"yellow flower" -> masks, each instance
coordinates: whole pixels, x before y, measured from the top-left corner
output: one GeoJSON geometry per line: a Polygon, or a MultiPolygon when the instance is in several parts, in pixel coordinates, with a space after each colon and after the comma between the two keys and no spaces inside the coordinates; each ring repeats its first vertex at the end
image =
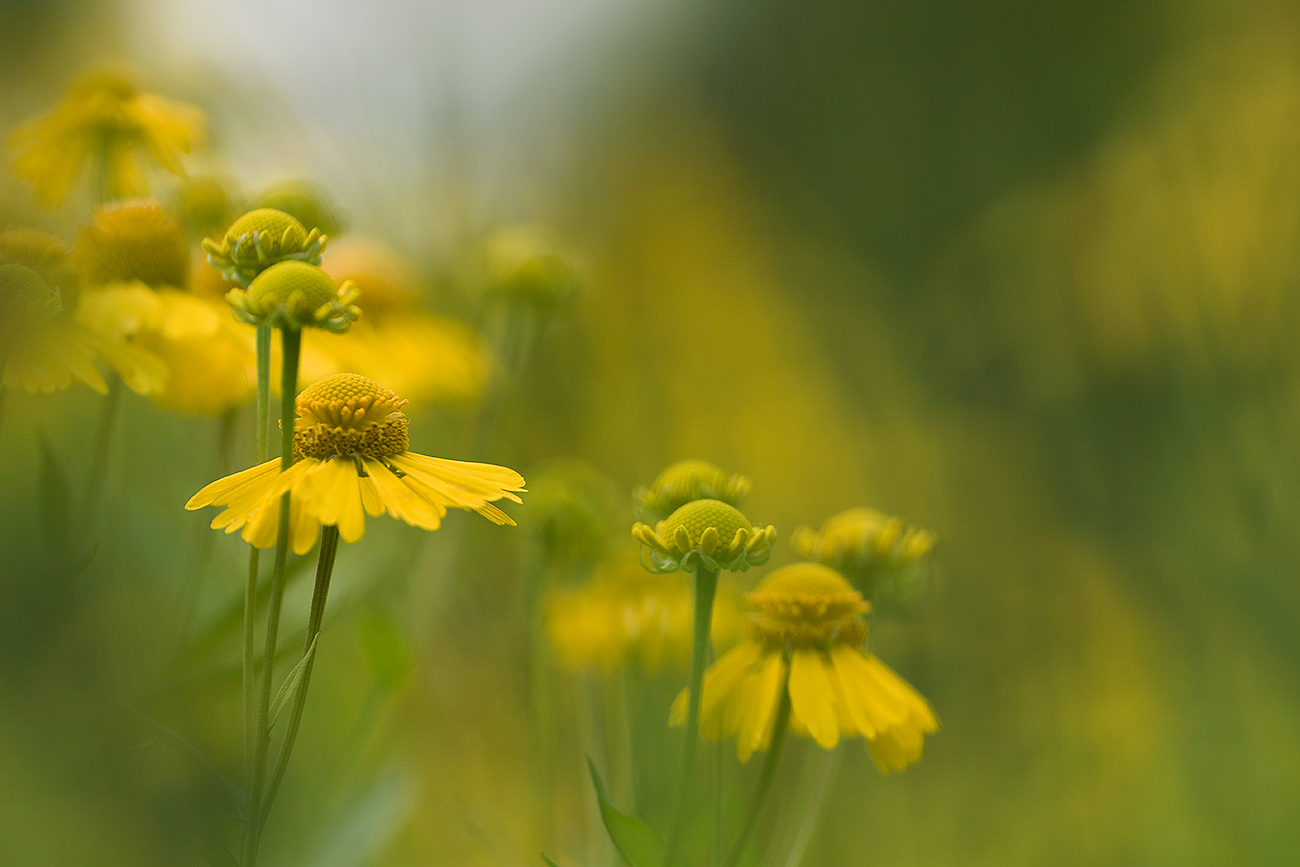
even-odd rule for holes
{"type": "Polygon", "coordinates": [[[74,254],[81,266],[85,279],[91,283],[138,280],[151,286],[188,287],[191,263],[188,240],[178,219],[164,210],[161,204],[146,200],[134,200],[102,206],[95,211],[89,224],[79,231],[74,254]]]}
{"type": "MultiPolygon", "coordinates": [[[[705,674],[701,704],[701,731],[713,740],[736,734],[738,758],[746,762],[755,750],[766,750],[771,742],[781,702],[788,694],[790,730],[811,737],[824,749],[834,748],[842,737],[862,736],[881,771],[901,770],[921,757],[924,735],[938,731],[938,722],[925,699],[881,661],[863,649],[869,605],[838,573],[820,564],[798,563],[774,571],[745,599],[757,609],[747,619],[747,639],[716,661],[705,674]]],[[[675,727],[685,724],[688,694],[683,690],[672,706],[670,721],[675,727]]]]}
{"type": "Polygon", "coordinates": [[[309,233],[295,217],[274,208],[259,208],[244,214],[228,228],[220,243],[206,237],[201,243],[210,263],[227,279],[247,289],[259,274],[277,263],[295,261],[318,266],[328,239],[315,227],[309,233]]]}
{"type": "Polygon", "coordinates": [[[915,582],[915,570],[910,570],[930,553],[937,539],[933,532],[904,524],[901,519],[867,508],[852,508],[826,519],[819,533],[807,527],[798,527],[791,536],[792,547],[804,558],[824,564],[849,576],[873,598],[882,601],[882,596],[895,601],[906,597],[915,582]],[[888,573],[891,579],[882,582],[882,576],[888,573]]]}
{"type": "Polygon", "coordinates": [[[9,138],[9,145],[16,153],[12,172],[33,182],[37,199],[49,207],[58,206],[86,162],[97,159],[96,173],[104,200],[136,197],[147,192],[147,184],[135,152],[145,150],[157,165],[176,176],[184,173],[180,157],[201,143],[206,119],[200,110],[192,106],[168,101],[153,93],[142,93],[122,74],[105,69],[88,73],[71,86],[62,102],[49,114],[18,127],[9,138]]]}
{"type": "MultiPolygon", "coordinates": [[[[683,669],[689,660],[692,638],[692,594],[688,578],[680,573],[648,574],[633,561],[621,559],[599,572],[587,586],[577,589],[553,589],[546,596],[546,630],[562,666],[572,669],[591,669],[610,673],[636,658],[645,670],[653,672],[667,664],[683,669]]],[[[731,580],[721,581],[710,624],[714,647],[720,649],[734,645],[740,630],[738,592],[731,580]]]]}
{"type": "Polygon", "coordinates": [[[699,460],[683,460],[674,464],[662,472],[649,487],[637,488],[633,494],[634,502],[644,514],[655,519],[662,519],[690,501],[701,499],[716,499],[738,508],[742,505],[751,488],[751,482],[747,477],[737,474],[729,475],[713,464],[699,460]]]}
{"type": "Polygon", "coordinates": [[[767,563],[776,534],[775,527],[754,528],[743,514],[731,505],[715,499],[698,499],[685,504],[657,524],[653,530],[646,524],[638,523],[633,527],[632,534],[650,553],[650,562],[646,568],[654,572],[697,571],[701,568],[716,572],[720,569],[745,571],[752,565],[767,563]]]}
{"type": "Polygon", "coordinates": [[[138,281],[112,283],[90,289],[83,296],[76,318],[87,327],[117,339],[129,339],[133,346],[149,350],[165,362],[170,370],[164,388],[149,396],[158,405],[187,414],[216,415],[248,403],[256,392],[255,350],[244,328],[233,319],[225,302],[171,289],[151,289],[138,281]]]}
{"type": "Polygon", "coordinates": [[[0,341],[0,349],[4,350],[3,382],[5,387],[33,393],[47,393],[68,388],[75,379],[106,395],[108,386],[98,365],[102,362],[118,373],[131,389],[142,394],[150,394],[163,388],[167,378],[167,366],[157,355],[86,327],[64,309],[60,296],[33,270],[20,264],[2,264],[0,268],[0,309],[4,312],[0,341]]]}
{"type": "Polygon", "coordinates": [[[336,525],[343,541],[355,542],[365,534],[365,515],[379,516],[384,513],[426,530],[437,530],[448,507],[475,511],[497,524],[515,525],[513,519],[491,503],[502,498],[522,502],[515,492],[524,492],[524,479],[506,467],[435,458],[408,452],[407,418],[401,411],[408,402],[370,379],[354,374],[337,374],[314,384],[297,396],[293,465],[282,474],[278,458],[204,486],[185,506],[191,510],[210,505],[227,506],[210,524],[231,534],[243,527],[243,538],[255,547],[268,548],[276,543],[280,494],[291,492],[290,538],[295,553],[303,554],[313,546],[319,525],[336,525]]]}

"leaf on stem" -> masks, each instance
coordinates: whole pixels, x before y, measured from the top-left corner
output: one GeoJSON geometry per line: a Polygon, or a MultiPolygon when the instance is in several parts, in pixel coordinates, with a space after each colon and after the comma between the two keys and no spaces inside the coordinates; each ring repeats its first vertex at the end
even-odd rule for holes
{"type": "Polygon", "coordinates": [[[619,811],[611,801],[592,760],[587,756],[587,762],[598,800],[602,819],[613,843],[630,867],[663,867],[666,845],[658,833],[646,823],[636,816],[619,811]]]}
{"type": "Polygon", "coordinates": [[[284,707],[294,698],[302,686],[306,669],[310,665],[315,655],[319,633],[314,637],[304,656],[286,677],[272,703],[269,710],[267,724],[267,732],[271,731],[284,707]]]}

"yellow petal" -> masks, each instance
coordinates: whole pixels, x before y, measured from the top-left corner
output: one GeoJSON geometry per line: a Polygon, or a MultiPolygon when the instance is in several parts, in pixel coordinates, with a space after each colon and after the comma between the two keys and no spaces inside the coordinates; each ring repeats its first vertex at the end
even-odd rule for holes
{"type": "Polygon", "coordinates": [[[201,489],[184,505],[188,511],[211,505],[226,505],[231,497],[242,489],[256,485],[267,477],[278,474],[281,459],[277,458],[272,460],[213,482],[201,489]]]}
{"type": "Polygon", "coordinates": [[[810,734],[823,749],[831,749],[838,743],[839,735],[834,702],[834,691],[820,652],[808,650],[795,650],[792,659],[789,682],[792,717],[797,717],[807,728],[810,734]]]}
{"type": "Polygon", "coordinates": [[[738,758],[743,762],[747,761],[756,749],[767,749],[771,739],[778,706],[786,687],[786,666],[778,653],[770,653],[764,659],[758,672],[747,678],[737,688],[737,692],[748,692],[750,697],[746,705],[746,712],[738,730],[737,750],[738,758]]]}
{"type": "Polygon", "coordinates": [[[400,479],[379,461],[374,459],[366,459],[367,472],[384,509],[395,518],[426,530],[437,530],[446,509],[442,504],[421,495],[419,489],[407,483],[405,477],[400,479]]]}

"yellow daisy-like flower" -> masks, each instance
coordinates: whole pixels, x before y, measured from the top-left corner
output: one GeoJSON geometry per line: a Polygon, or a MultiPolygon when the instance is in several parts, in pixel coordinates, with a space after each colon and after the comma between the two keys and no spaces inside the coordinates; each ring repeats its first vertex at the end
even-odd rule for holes
{"type": "MultiPolygon", "coordinates": [[[[705,674],[701,704],[701,731],[714,740],[736,734],[739,760],[747,761],[754,751],[769,748],[783,698],[788,694],[790,730],[812,738],[824,749],[834,748],[842,737],[862,736],[881,771],[901,770],[921,757],[925,735],[938,731],[938,721],[926,701],[917,691],[862,646],[867,633],[864,616],[871,607],[838,573],[820,564],[798,563],[774,571],[745,599],[757,609],[747,619],[748,638],[718,660],[705,674]]],[[[684,690],[674,702],[669,720],[679,727],[686,721],[687,694],[684,690]]]]}
{"type": "Polygon", "coordinates": [[[134,200],[102,206],[96,210],[89,225],[81,228],[73,254],[81,266],[85,278],[90,284],[137,280],[154,287],[165,286],[184,288],[189,284],[191,261],[188,241],[180,221],[156,201],[134,200]]]}
{"type": "Polygon", "coordinates": [[[372,380],[356,374],[336,374],[305,389],[296,400],[293,466],[281,473],[278,458],[204,486],[185,506],[191,510],[210,505],[227,506],[210,524],[229,533],[243,529],[243,538],[257,548],[270,548],[276,543],[280,495],[291,492],[290,537],[294,552],[304,554],[313,546],[319,525],[336,525],[343,541],[355,542],[365,534],[365,515],[387,514],[426,530],[437,530],[448,507],[475,511],[497,524],[515,525],[513,519],[491,503],[502,498],[522,503],[516,492],[524,492],[524,479],[506,467],[430,457],[408,452],[407,418],[401,411],[408,402],[372,380]]]}
{"type": "Polygon", "coordinates": [[[633,527],[632,534],[650,553],[650,563],[646,568],[653,572],[696,571],[702,568],[715,572],[721,569],[744,571],[753,565],[767,563],[776,534],[775,527],[755,528],[741,512],[729,504],[716,499],[699,499],[686,503],[653,528],[639,522],[633,527]]]}
{"type": "Polygon", "coordinates": [[[819,533],[807,527],[797,528],[791,538],[792,545],[803,558],[819,562],[850,575],[859,575],[884,568],[909,566],[923,559],[933,548],[937,537],[933,532],[904,524],[902,520],[868,508],[852,508],[826,519],[819,533]]]}
{"type": "Polygon", "coordinates": [[[13,173],[32,181],[38,200],[51,208],[61,203],[73,181],[88,161],[98,160],[95,169],[103,197],[109,200],[138,196],[147,192],[147,183],[137,159],[137,151],[146,151],[154,163],[175,176],[185,173],[180,158],[201,143],[207,118],[194,106],[170,102],[155,94],[142,92],[120,72],[100,70],[90,72],[71,86],[62,102],[49,114],[22,125],[11,134],[8,144],[17,153],[12,166],[13,173]]]}
{"type": "Polygon", "coordinates": [[[141,394],[155,393],[164,387],[168,373],[166,365],[156,354],[86,327],[65,309],[58,294],[34,270],[18,264],[2,264],[0,268],[0,307],[5,313],[0,339],[4,352],[3,382],[5,387],[32,393],[47,393],[68,388],[75,379],[106,395],[108,387],[99,366],[102,362],[119,374],[128,387],[141,394]]]}
{"type": "Polygon", "coordinates": [[[736,474],[729,475],[713,464],[700,460],[682,460],[665,469],[650,486],[637,488],[633,494],[634,501],[640,511],[647,516],[661,520],[688,502],[699,499],[716,499],[738,508],[742,505],[751,488],[751,482],[747,477],[736,474]]]}
{"type": "MultiPolygon", "coordinates": [[[[561,664],[567,668],[612,672],[635,658],[646,671],[656,671],[667,665],[684,668],[689,660],[692,638],[692,595],[689,581],[683,574],[648,574],[633,561],[622,559],[600,571],[587,586],[577,589],[552,589],[546,596],[546,625],[548,636],[561,664]]],[[[739,594],[732,581],[722,580],[712,614],[711,636],[714,647],[722,650],[735,644],[740,632],[739,594]]]]}

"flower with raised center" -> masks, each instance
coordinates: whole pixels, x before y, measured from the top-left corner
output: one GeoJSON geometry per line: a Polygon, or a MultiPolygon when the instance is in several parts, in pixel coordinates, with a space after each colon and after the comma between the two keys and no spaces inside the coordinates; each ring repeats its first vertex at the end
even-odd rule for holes
{"type": "MultiPolygon", "coordinates": [[[[924,735],[938,730],[938,721],[923,696],[863,647],[867,632],[865,617],[871,606],[837,572],[817,563],[797,563],[773,571],[746,599],[756,610],[747,617],[747,639],[715,662],[706,673],[702,690],[701,732],[716,740],[735,734],[739,759],[746,762],[755,750],[766,750],[772,741],[782,703],[788,694],[790,730],[811,737],[824,749],[833,749],[842,737],[862,736],[881,771],[901,770],[921,757],[924,735]]],[[[676,726],[685,724],[687,697],[685,690],[675,700],[669,721],[676,726]]]]}
{"type": "Polygon", "coordinates": [[[156,164],[174,176],[185,173],[180,159],[203,140],[206,116],[194,106],[170,102],[153,93],[142,92],[120,72],[99,70],[89,73],[72,85],[61,103],[51,113],[18,127],[7,142],[17,153],[12,166],[13,173],[32,181],[38,201],[50,208],[59,205],[86,162],[96,161],[95,172],[102,200],[127,198],[147,193],[147,184],[135,152],[145,150],[156,164]]]}
{"type": "Polygon", "coordinates": [[[686,503],[652,528],[640,522],[633,527],[633,535],[650,553],[650,563],[646,568],[653,572],[670,572],[679,570],[695,572],[702,568],[715,572],[721,569],[744,571],[753,565],[767,563],[776,534],[775,527],[755,528],[741,512],[729,504],[716,499],[699,499],[686,503]]]}
{"type": "Polygon", "coordinates": [[[729,475],[713,464],[702,460],[682,460],[663,470],[650,486],[637,488],[633,493],[634,503],[643,514],[660,521],[688,502],[700,499],[716,499],[738,508],[742,505],[751,488],[751,482],[747,477],[737,474],[729,475]]]}
{"type": "Polygon", "coordinates": [[[257,548],[271,548],[276,542],[280,495],[291,492],[290,538],[295,553],[303,554],[313,546],[319,525],[337,525],[342,540],[355,543],[365,532],[365,515],[387,514],[426,530],[437,530],[448,507],[475,511],[497,524],[515,525],[513,519],[491,503],[504,498],[519,503],[524,481],[518,473],[505,467],[430,457],[408,452],[407,418],[401,411],[408,402],[369,378],[353,374],[336,374],[312,384],[296,400],[293,465],[283,473],[278,458],[204,486],[185,506],[191,510],[210,505],[227,506],[210,524],[231,534],[243,527],[243,538],[257,548]]]}
{"type": "Polygon", "coordinates": [[[807,527],[798,527],[791,536],[791,543],[801,557],[824,564],[846,575],[871,598],[882,604],[906,602],[924,585],[918,568],[933,548],[936,538],[933,532],[904,524],[901,519],[867,508],[852,508],[827,518],[819,532],[807,527]]]}
{"type": "Polygon", "coordinates": [[[168,286],[179,289],[186,288],[189,282],[191,261],[188,241],[180,221],[155,201],[134,200],[102,206],[92,215],[90,224],[80,229],[73,255],[81,267],[85,280],[91,284],[137,280],[153,287],[168,286]]]}
{"type": "Polygon", "coordinates": [[[309,233],[294,216],[272,208],[259,208],[244,214],[229,227],[220,243],[206,238],[201,242],[210,263],[227,279],[246,289],[260,273],[278,263],[290,261],[319,265],[328,239],[315,227],[309,233]]]}
{"type": "Polygon", "coordinates": [[[317,266],[301,261],[281,261],[258,274],[247,289],[231,289],[226,298],[239,320],[256,325],[267,323],[274,327],[289,327],[297,329],[315,327],[338,333],[345,332],[360,315],[360,309],[354,302],[359,298],[355,285],[347,280],[339,287],[328,274],[317,266]]]}

